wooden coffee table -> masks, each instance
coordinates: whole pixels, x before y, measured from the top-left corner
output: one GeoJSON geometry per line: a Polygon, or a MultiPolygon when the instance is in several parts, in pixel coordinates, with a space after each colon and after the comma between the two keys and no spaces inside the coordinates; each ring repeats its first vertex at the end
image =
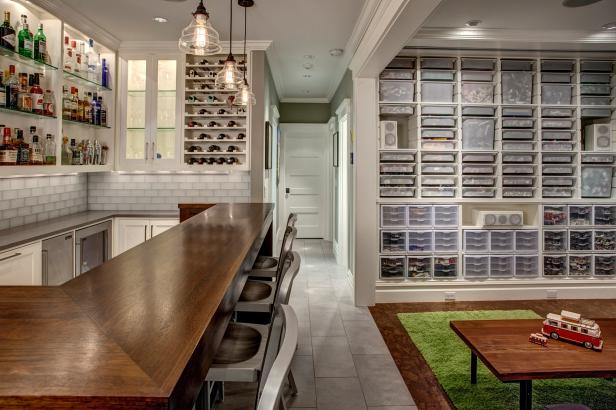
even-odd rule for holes
{"type": "Polygon", "coordinates": [[[530,410],[532,405],[532,379],[584,378],[616,378],[616,319],[598,319],[597,322],[601,327],[604,344],[602,352],[587,349],[579,345],[550,339],[546,347],[533,344],[528,341],[530,333],[540,332],[543,320],[483,320],[451,321],[450,326],[471,350],[471,368],[470,383],[477,384],[477,356],[500,381],[510,383],[515,382],[520,384],[520,409],[530,410]]]}

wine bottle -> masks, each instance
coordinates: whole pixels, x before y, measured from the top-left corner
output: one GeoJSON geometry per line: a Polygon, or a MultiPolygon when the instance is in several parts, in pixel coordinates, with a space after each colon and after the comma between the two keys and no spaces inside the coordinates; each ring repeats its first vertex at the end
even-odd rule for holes
{"type": "Polygon", "coordinates": [[[27,18],[24,14],[22,17],[22,27],[18,34],[19,54],[29,58],[33,58],[33,41],[32,34],[29,29],[27,18]]]}
{"type": "Polygon", "coordinates": [[[34,59],[40,62],[46,62],[47,51],[46,46],[46,37],[43,31],[43,24],[41,23],[34,38],[34,59]]]}
{"type": "Polygon", "coordinates": [[[11,26],[10,21],[10,12],[5,10],[4,15],[4,21],[0,29],[0,47],[6,48],[10,50],[15,51],[16,40],[15,29],[11,26]]]}

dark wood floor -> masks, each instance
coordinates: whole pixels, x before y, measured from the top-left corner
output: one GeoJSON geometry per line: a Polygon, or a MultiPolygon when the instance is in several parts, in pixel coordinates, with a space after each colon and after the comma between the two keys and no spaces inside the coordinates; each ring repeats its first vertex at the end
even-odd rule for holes
{"type": "Polygon", "coordinates": [[[616,299],[608,300],[550,300],[516,301],[466,302],[379,304],[369,309],[419,409],[454,409],[446,394],[396,316],[399,313],[405,313],[439,311],[479,310],[498,310],[529,309],[544,317],[549,312],[559,313],[562,309],[580,313],[586,318],[616,318],[616,299]]]}

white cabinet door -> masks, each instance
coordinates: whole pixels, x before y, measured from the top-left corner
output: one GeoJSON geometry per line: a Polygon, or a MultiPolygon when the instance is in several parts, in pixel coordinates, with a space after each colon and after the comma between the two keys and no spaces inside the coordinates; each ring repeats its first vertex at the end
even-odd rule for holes
{"type": "Polygon", "coordinates": [[[1,253],[0,254],[0,286],[22,286],[27,285],[42,286],[42,246],[40,241],[25,246],[1,253]]]}
{"type": "Polygon", "coordinates": [[[155,236],[166,231],[179,223],[179,219],[162,220],[152,219],[150,221],[150,238],[155,236]]]}
{"type": "Polygon", "coordinates": [[[138,219],[120,218],[117,222],[117,232],[116,236],[117,243],[115,247],[116,253],[114,254],[118,255],[146,241],[149,235],[149,219],[138,219]]]}

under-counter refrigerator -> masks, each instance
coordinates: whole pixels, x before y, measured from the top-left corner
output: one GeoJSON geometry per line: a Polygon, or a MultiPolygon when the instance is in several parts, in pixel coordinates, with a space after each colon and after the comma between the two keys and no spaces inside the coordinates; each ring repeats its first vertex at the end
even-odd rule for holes
{"type": "Polygon", "coordinates": [[[72,232],[64,234],[42,241],[42,262],[43,278],[42,282],[44,286],[58,286],[72,279],[74,275],[74,247],[73,243],[74,236],[72,232]]]}
{"type": "Polygon", "coordinates": [[[104,222],[92,226],[75,231],[75,276],[78,276],[101,265],[105,262],[110,259],[111,253],[111,236],[112,226],[111,222],[104,222]]]}

